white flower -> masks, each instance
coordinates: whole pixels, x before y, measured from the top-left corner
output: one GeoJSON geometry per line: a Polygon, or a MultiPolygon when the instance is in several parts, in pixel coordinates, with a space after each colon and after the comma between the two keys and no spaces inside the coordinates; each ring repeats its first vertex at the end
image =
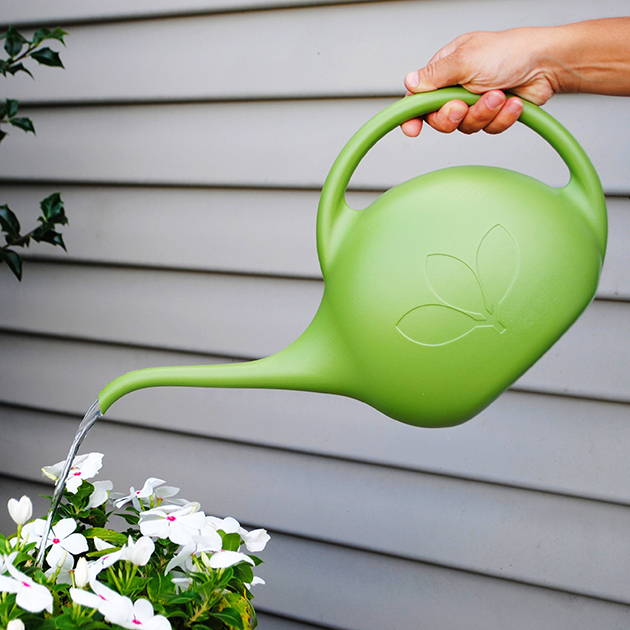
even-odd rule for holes
{"type": "Polygon", "coordinates": [[[58,566],[64,559],[64,551],[72,555],[82,553],[88,550],[88,546],[86,538],[81,533],[73,533],[77,526],[76,520],[70,518],[60,520],[56,525],[51,528],[46,545],[51,547],[46,558],[48,564],[52,567],[58,566]]]}
{"type": "Polygon", "coordinates": [[[6,630],[25,630],[25,626],[23,622],[19,619],[13,619],[9,621],[7,625],[6,630]]]}
{"type": "Polygon", "coordinates": [[[209,556],[206,553],[201,556],[204,563],[208,568],[217,569],[230,567],[241,562],[246,562],[252,565],[256,564],[251,558],[245,554],[235,551],[221,550],[209,556]]]}
{"type": "Polygon", "coordinates": [[[33,508],[32,503],[29,497],[25,495],[21,497],[19,501],[13,498],[8,500],[8,511],[13,521],[18,525],[23,525],[29,521],[32,515],[33,508]]]}
{"type": "Polygon", "coordinates": [[[46,587],[35,582],[29,577],[19,571],[9,562],[6,567],[11,576],[0,576],[0,592],[16,593],[16,602],[18,606],[30,612],[39,612],[45,609],[52,614],[53,607],[53,597],[46,587]]]}
{"type": "Polygon", "coordinates": [[[114,548],[116,546],[105,541],[100,538],[95,536],[93,539],[96,549],[100,551],[110,548],[114,548]]]}
{"type": "Polygon", "coordinates": [[[238,521],[232,517],[227,517],[224,519],[212,516],[206,516],[206,523],[214,529],[217,530],[221,530],[228,534],[231,533],[236,533],[242,530],[238,521]]]}
{"type": "Polygon", "coordinates": [[[154,614],[152,605],[145,599],[138,600],[133,604],[129,598],[120,595],[102,584],[93,580],[90,584],[95,593],[74,588],[70,589],[70,596],[74,602],[87,607],[95,608],[104,615],[106,621],[130,629],[142,628],[148,630],[171,630],[171,624],[164,616],[154,614]]]}
{"type": "Polygon", "coordinates": [[[248,551],[253,553],[263,551],[265,548],[267,543],[271,538],[265,529],[258,529],[250,531],[249,532],[242,528],[239,531],[248,551]]]}
{"type": "MultiPolygon", "coordinates": [[[[94,452],[88,454],[77,456],[73,461],[68,478],[66,482],[66,489],[73,494],[76,493],[83,480],[92,478],[98,473],[102,466],[103,454],[94,452]]],[[[50,466],[46,466],[41,469],[44,475],[56,482],[59,478],[63,470],[65,464],[65,460],[50,466]]]]}
{"type": "Polygon", "coordinates": [[[155,548],[155,544],[151,538],[146,536],[142,536],[135,543],[130,536],[128,542],[124,549],[124,559],[129,561],[138,566],[145,566],[148,562],[155,548]]]}
{"type": "Polygon", "coordinates": [[[97,481],[91,482],[94,487],[94,490],[90,496],[87,507],[89,509],[98,507],[107,501],[109,496],[109,492],[113,489],[113,485],[112,481],[106,480],[104,481],[97,481]]]}
{"type": "Polygon", "coordinates": [[[184,545],[191,543],[194,535],[198,534],[205,521],[205,514],[199,511],[200,503],[190,503],[184,506],[168,505],[159,507],[141,513],[140,530],[143,535],[164,539],[169,538],[173,543],[184,545]]]}
{"type": "Polygon", "coordinates": [[[135,508],[139,510],[143,508],[139,499],[149,499],[154,496],[157,499],[162,499],[174,496],[179,492],[179,488],[164,486],[165,481],[157,478],[148,478],[141,489],[137,490],[132,486],[129,491],[128,495],[117,498],[114,502],[115,507],[121,509],[127,502],[131,501],[135,508]]]}
{"type": "Polygon", "coordinates": [[[74,570],[74,575],[75,585],[80,588],[84,587],[88,584],[89,578],[89,567],[88,562],[85,557],[81,556],[79,559],[74,570]]]}
{"type": "Polygon", "coordinates": [[[79,588],[72,588],[69,590],[71,598],[74,602],[83,606],[94,608],[104,615],[107,621],[117,622],[113,619],[117,617],[117,611],[121,608],[124,597],[92,578],[89,583],[94,592],[90,592],[79,588]]]}
{"type": "Polygon", "coordinates": [[[148,630],[171,630],[171,625],[166,617],[159,615],[154,615],[152,604],[147,599],[139,599],[130,606],[131,602],[128,598],[123,598],[126,600],[125,605],[125,619],[120,618],[115,622],[120,625],[131,630],[135,630],[139,628],[144,628],[148,630]]]}
{"type": "Polygon", "coordinates": [[[22,529],[21,537],[27,544],[30,543],[35,542],[39,544],[44,534],[46,523],[45,519],[37,519],[25,524],[22,529]]]}
{"type": "Polygon", "coordinates": [[[252,584],[245,583],[246,588],[251,591],[252,586],[254,586],[258,584],[262,584],[262,585],[266,584],[265,580],[255,575],[251,583],[252,584]]]}
{"type": "Polygon", "coordinates": [[[74,565],[74,557],[66,551],[62,549],[55,558],[56,564],[52,565],[49,569],[45,571],[45,575],[49,580],[53,577],[55,577],[55,582],[59,584],[63,583],[70,584],[72,583],[71,572],[74,565]]]}
{"type": "Polygon", "coordinates": [[[183,573],[177,572],[172,572],[171,575],[171,579],[176,588],[177,592],[182,592],[188,590],[192,583],[192,578],[188,577],[183,573]]]}

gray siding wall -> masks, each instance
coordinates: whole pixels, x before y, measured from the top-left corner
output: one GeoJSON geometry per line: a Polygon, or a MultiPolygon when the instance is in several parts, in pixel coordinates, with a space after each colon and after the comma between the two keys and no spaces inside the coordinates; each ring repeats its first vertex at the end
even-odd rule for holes
{"type": "MultiPolygon", "coordinates": [[[[2,197],[28,222],[40,198],[59,189],[69,210],[68,255],[41,247],[30,253],[22,285],[0,272],[0,498],[46,492],[38,467],[61,459],[81,414],[104,384],[122,372],[144,366],[220,362],[268,355],[292,341],[309,323],[323,293],[313,235],[318,190],[339,149],[359,125],[402,94],[402,77],[455,35],[468,30],[555,23],[628,13],[624,0],[537,2],[514,0],[382,2],[155,0],[32,2],[3,6],[3,20],[28,25],[61,23],[69,29],[64,71],[40,69],[36,79],[5,80],[6,95],[19,98],[38,129],[36,138],[16,132],[3,141],[0,162],[2,197]]],[[[168,389],[141,391],[124,398],[92,432],[84,448],[106,453],[103,478],[137,484],[150,474],[167,479],[216,515],[230,514],[273,533],[262,572],[269,584],[256,590],[262,630],[337,628],[347,630],[474,629],[626,629],[630,623],[630,174],[630,100],[572,94],[556,98],[547,106],[583,143],[599,171],[607,193],[610,218],[609,252],[597,299],[565,337],[509,391],[473,421],[455,429],[423,430],[396,423],[356,401],[332,396],[283,391],[168,389]]],[[[552,150],[524,127],[496,137],[424,134],[415,142],[393,132],[372,150],[352,180],[351,204],[363,208],[383,190],[421,172],[450,164],[483,163],[515,168],[557,185],[566,179],[566,170],[552,150]]],[[[0,507],[0,525],[9,528],[6,512],[0,507]]]]}

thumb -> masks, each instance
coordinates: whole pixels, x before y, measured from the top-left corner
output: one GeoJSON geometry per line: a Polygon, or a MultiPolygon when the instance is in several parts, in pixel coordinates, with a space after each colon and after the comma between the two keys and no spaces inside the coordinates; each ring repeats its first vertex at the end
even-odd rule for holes
{"type": "Polygon", "coordinates": [[[408,90],[413,93],[430,91],[443,87],[456,85],[462,82],[465,77],[461,61],[455,55],[451,54],[433,61],[417,71],[409,73],[405,79],[405,85],[408,90]]]}

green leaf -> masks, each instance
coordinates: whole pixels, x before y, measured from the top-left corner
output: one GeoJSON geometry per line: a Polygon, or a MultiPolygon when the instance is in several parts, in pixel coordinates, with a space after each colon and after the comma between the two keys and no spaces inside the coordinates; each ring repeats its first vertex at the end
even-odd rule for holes
{"type": "Polygon", "coordinates": [[[14,251],[5,249],[6,250],[0,250],[1,257],[4,262],[8,265],[10,269],[17,278],[21,281],[22,277],[22,261],[20,256],[16,253],[14,251]]]}
{"type": "Polygon", "coordinates": [[[0,118],[9,117],[13,117],[17,113],[19,105],[19,101],[12,99],[6,99],[6,101],[0,104],[0,118]]]}
{"type": "Polygon", "coordinates": [[[12,240],[19,237],[21,228],[19,221],[16,216],[11,210],[7,204],[0,205],[0,226],[7,236],[7,240],[12,240]]]}
{"type": "Polygon", "coordinates": [[[65,213],[64,203],[60,196],[60,193],[56,192],[43,199],[40,203],[40,207],[44,218],[49,222],[56,224],[60,224],[64,225],[68,223],[65,213]]]}
{"type": "Polygon", "coordinates": [[[230,628],[236,628],[239,630],[245,630],[242,619],[240,613],[236,609],[232,608],[225,608],[219,613],[211,613],[209,616],[217,619],[224,622],[230,628]]]}
{"type": "Polygon", "coordinates": [[[5,71],[12,75],[14,75],[21,71],[24,72],[33,78],[33,75],[28,68],[27,68],[21,63],[15,63],[5,66],[5,71]]]}
{"type": "Polygon", "coordinates": [[[7,133],[1,130],[0,131],[0,142],[6,137],[7,133]]]}
{"type": "Polygon", "coordinates": [[[37,29],[34,33],[32,37],[31,42],[34,46],[38,46],[42,41],[49,39],[53,39],[57,40],[61,42],[65,45],[63,37],[68,33],[61,28],[57,27],[52,30],[47,28],[43,28],[37,29]]]}
{"type": "Polygon", "coordinates": [[[234,571],[234,575],[242,582],[247,583],[252,583],[254,575],[252,567],[248,564],[243,562],[233,567],[234,571]]]}
{"type": "Polygon", "coordinates": [[[124,546],[127,542],[127,538],[125,535],[110,529],[104,528],[92,528],[84,531],[84,537],[91,538],[97,537],[116,546],[124,546]]]}
{"type": "Polygon", "coordinates": [[[241,544],[241,536],[235,532],[233,533],[223,535],[223,542],[222,546],[224,550],[233,551],[237,551],[241,544]]]}
{"type": "Polygon", "coordinates": [[[199,594],[194,592],[185,592],[168,599],[167,605],[184,604],[199,600],[199,594]]]}
{"type": "Polygon", "coordinates": [[[250,558],[254,561],[254,565],[257,566],[258,566],[263,563],[263,560],[257,556],[256,555],[248,554],[250,558]]]}
{"type": "Polygon", "coordinates": [[[28,41],[12,26],[10,26],[5,35],[4,49],[11,58],[19,54],[23,46],[28,41]]]}
{"type": "Polygon", "coordinates": [[[60,58],[58,53],[47,47],[34,51],[31,56],[38,62],[43,65],[54,67],[63,67],[63,64],[60,58]]]}
{"type": "Polygon", "coordinates": [[[118,515],[118,516],[122,517],[128,524],[132,525],[136,525],[139,521],[139,517],[134,515],[126,514],[122,513],[118,515]]]}
{"type": "Polygon", "coordinates": [[[66,250],[62,235],[54,230],[47,224],[45,223],[32,232],[32,238],[37,242],[45,242],[55,246],[59,246],[66,250]]]}
{"type": "Polygon", "coordinates": [[[9,123],[14,126],[19,128],[27,132],[36,133],[32,122],[30,118],[26,117],[16,117],[9,119],[9,123]]]}

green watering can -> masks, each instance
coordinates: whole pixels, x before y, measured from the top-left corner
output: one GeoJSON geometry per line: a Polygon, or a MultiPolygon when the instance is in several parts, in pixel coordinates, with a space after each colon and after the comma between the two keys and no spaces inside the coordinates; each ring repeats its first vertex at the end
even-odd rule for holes
{"type": "Polygon", "coordinates": [[[598,176],[582,147],[560,123],[535,105],[525,102],[520,121],[542,136],[555,148],[570,170],[570,183],[557,189],[523,174],[495,167],[460,166],[423,174],[388,190],[363,211],[352,210],[345,201],[345,189],[360,160],[378,140],[405,120],[435,111],[454,98],[472,105],[480,96],[456,87],[408,96],[379,112],[355,133],[335,161],[322,189],[317,218],[317,248],[325,285],[323,299],[310,325],[297,340],[277,353],[259,360],[229,364],[150,368],[129,372],[112,381],[98,395],[102,414],[120,397],[137,389],[158,386],[183,386],[291,389],[338,394],[358,399],[399,421],[423,427],[454,426],[475,416],[534,364],[572,324],[594,297],[606,248],[607,221],[604,197],[598,176]]]}

